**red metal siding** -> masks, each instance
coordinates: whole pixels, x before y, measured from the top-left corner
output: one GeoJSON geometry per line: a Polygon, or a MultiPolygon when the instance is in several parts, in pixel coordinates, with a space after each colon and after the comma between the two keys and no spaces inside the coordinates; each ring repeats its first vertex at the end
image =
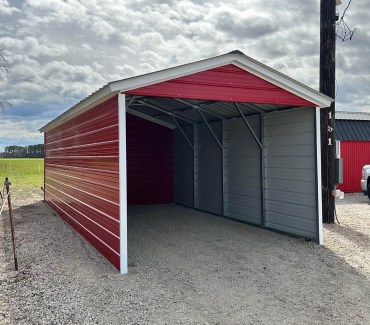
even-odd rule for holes
{"type": "Polygon", "coordinates": [[[157,204],[173,202],[173,177],[172,130],[129,114],[127,114],[127,180],[128,204],[157,204]]]}
{"type": "Polygon", "coordinates": [[[282,104],[304,106],[317,106],[312,103],[305,100],[285,90],[262,79],[236,66],[230,64],[224,66],[182,77],[125,92],[127,94],[153,96],[164,97],[198,99],[256,103],[277,104],[282,104]]]}
{"type": "Polygon", "coordinates": [[[119,181],[118,172],[119,168],[118,159],[118,99],[115,97],[82,114],[45,134],[45,199],[60,215],[64,219],[92,244],[99,251],[119,269],[119,181]]]}
{"type": "Polygon", "coordinates": [[[340,184],[339,187],[342,191],[347,192],[361,192],[360,182],[361,178],[362,167],[367,164],[370,164],[370,141],[341,141],[341,156],[343,159],[343,184],[340,184]]]}

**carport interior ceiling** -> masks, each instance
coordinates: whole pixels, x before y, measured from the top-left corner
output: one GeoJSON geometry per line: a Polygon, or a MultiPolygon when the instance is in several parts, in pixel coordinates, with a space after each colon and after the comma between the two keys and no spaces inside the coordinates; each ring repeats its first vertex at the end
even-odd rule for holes
{"type": "Polygon", "coordinates": [[[221,101],[186,99],[157,97],[135,96],[134,95],[127,98],[127,111],[132,114],[144,117],[143,114],[153,119],[152,121],[157,123],[164,122],[164,126],[176,128],[178,124],[182,126],[187,125],[199,124],[207,122],[213,122],[223,120],[227,120],[244,116],[259,115],[265,113],[293,108],[295,106],[287,105],[257,104],[255,103],[237,103],[221,101]]]}

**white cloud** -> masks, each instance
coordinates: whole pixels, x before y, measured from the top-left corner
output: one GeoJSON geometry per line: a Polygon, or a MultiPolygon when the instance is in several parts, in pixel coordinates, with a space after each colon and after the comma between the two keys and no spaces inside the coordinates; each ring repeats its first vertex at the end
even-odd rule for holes
{"type": "Polygon", "coordinates": [[[2,147],[5,142],[8,145],[12,144],[16,145],[22,143],[43,143],[43,135],[38,132],[34,132],[40,128],[40,122],[46,124],[47,121],[43,120],[35,119],[31,119],[9,118],[4,116],[0,118],[2,124],[1,137],[2,147]]]}
{"type": "Polygon", "coordinates": [[[8,1],[9,0],[0,0],[0,16],[4,16],[11,15],[15,13],[20,12],[20,10],[19,9],[15,7],[11,7],[8,1]]]}
{"type": "MultiPolygon", "coordinates": [[[[53,117],[108,82],[221,54],[237,49],[254,58],[317,89],[319,84],[319,0],[282,2],[277,0],[264,1],[260,0],[209,1],[193,0],[127,0],[123,1],[109,0],[26,0],[16,5],[6,0],[0,0],[0,14],[5,27],[0,30],[0,43],[5,45],[14,68],[6,80],[0,80],[0,96],[10,99],[19,115],[26,114],[42,118],[53,117]],[[28,110],[29,104],[39,109],[28,110]]],[[[342,110],[370,110],[368,63],[370,48],[370,23],[367,16],[367,4],[363,2],[353,2],[346,15],[347,23],[358,28],[353,41],[345,43],[337,42],[337,72],[338,94],[336,107],[342,110]]],[[[349,1],[344,0],[338,9],[341,14],[349,1]]]]}

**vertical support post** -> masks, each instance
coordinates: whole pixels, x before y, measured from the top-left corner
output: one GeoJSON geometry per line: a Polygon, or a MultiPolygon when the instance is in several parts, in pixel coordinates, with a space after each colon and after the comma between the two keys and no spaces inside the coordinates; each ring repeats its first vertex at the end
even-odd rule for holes
{"type": "Polygon", "coordinates": [[[193,170],[194,174],[193,181],[194,186],[193,193],[194,197],[193,199],[194,203],[194,208],[198,208],[199,204],[198,203],[198,151],[199,145],[198,130],[198,126],[197,124],[193,124],[193,144],[194,148],[193,153],[194,153],[193,160],[194,165],[193,170]]]}
{"type": "Polygon", "coordinates": [[[120,218],[120,273],[125,275],[128,271],[128,258],[127,235],[127,167],[126,144],[126,111],[125,94],[119,93],[118,96],[118,108],[119,130],[119,188],[120,218]]]}
{"type": "Polygon", "coordinates": [[[317,234],[319,244],[322,245],[323,243],[323,220],[322,197],[322,182],[321,159],[321,149],[320,114],[320,108],[316,108],[315,116],[316,140],[315,138],[316,144],[316,167],[317,173],[316,177],[317,191],[317,234]]]}
{"type": "Polygon", "coordinates": [[[266,226],[266,210],[265,189],[265,150],[264,129],[264,115],[262,112],[260,115],[260,143],[261,141],[260,153],[261,157],[260,162],[261,162],[260,166],[261,170],[260,169],[261,187],[261,222],[262,226],[266,226]]]}
{"type": "Polygon", "coordinates": [[[45,203],[46,200],[46,158],[47,160],[46,156],[46,152],[45,148],[46,144],[46,132],[44,132],[44,177],[43,184],[44,182],[43,187],[43,199],[45,203]]]}
{"type": "Polygon", "coordinates": [[[221,156],[222,172],[222,216],[225,216],[226,200],[226,180],[227,164],[227,160],[225,156],[226,154],[227,156],[226,139],[226,128],[225,121],[221,119],[221,139],[222,145],[221,152],[222,158],[221,156]]]}
{"type": "MultiPolygon", "coordinates": [[[[336,32],[335,28],[336,10],[336,0],[321,0],[320,3],[320,92],[321,92],[335,99],[335,52],[336,32]]],[[[335,147],[334,129],[335,125],[335,103],[333,102],[329,108],[325,108],[321,110],[321,139],[322,161],[322,183],[323,187],[322,191],[323,201],[323,222],[328,223],[334,223],[335,199],[331,194],[334,185],[334,169],[335,147]]]]}
{"type": "Polygon", "coordinates": [[[14,263],[15,271],[18,271],[18,264],[16,250],[15,237],[15,233],[13,221],[13,217],[11,200],[10,189],[11,182],[9,181],[8,177],[6,177],[4,183],[4,185],[6,189],[8,205],[9,215],[11,231],[12,241],[13,251],[14,263]]]}

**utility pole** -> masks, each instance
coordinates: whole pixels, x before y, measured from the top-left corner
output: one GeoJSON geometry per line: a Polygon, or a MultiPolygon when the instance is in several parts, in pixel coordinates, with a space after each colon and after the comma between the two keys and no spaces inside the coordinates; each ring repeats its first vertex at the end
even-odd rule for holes
{"type": "MultiPolygon", "coordinates": [[[[334,177],[335,139],[335,103],[333,102],[330,107],[322,109],[320,113],[321,135],[321,150],[322,158],[321,162],[322,170],[322,197],[323,223],[334,223],[335,217],[335,197],[331,195],[334,187],[334,177]]],[[[321,0],[320,3],[320,92],[330,97],[335,98],[335,56],[336,34],[335,24],[336,22],[336,0],[321,0]]]]}

